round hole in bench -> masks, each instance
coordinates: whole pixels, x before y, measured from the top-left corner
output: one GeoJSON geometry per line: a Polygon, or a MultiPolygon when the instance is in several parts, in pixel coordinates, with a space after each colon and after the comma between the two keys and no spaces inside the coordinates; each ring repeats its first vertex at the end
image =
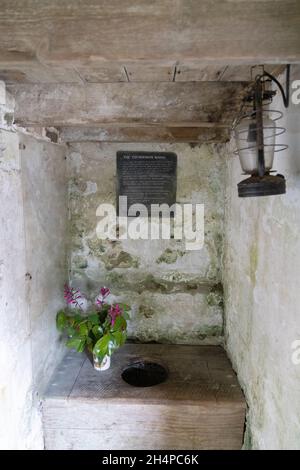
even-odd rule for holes
{"type": "Polygon", "coordinates": [[[168,373],[165,367],[160,364],[154,362],[148,361],[139,361],[129,365],[123,370],[122,375],[123,380],[130,385],[137,387],[147,387],[157,385],[164,382],[168,378],[168,373]]]}

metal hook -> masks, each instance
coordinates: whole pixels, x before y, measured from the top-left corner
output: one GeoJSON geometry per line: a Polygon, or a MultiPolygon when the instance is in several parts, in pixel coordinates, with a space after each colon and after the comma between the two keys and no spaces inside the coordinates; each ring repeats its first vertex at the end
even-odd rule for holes
{"type": "Polygon", "coordinates": [[[265,71],[263,75],[261,77],[266,76],[276,83],[281,93],[283,101],[285,107],[286,109],[289,105],[290,85],[290,65],[288,64],[286,68],[286,91],[285,91],[280,83],[274,76],[269,73],[265,71]]]}

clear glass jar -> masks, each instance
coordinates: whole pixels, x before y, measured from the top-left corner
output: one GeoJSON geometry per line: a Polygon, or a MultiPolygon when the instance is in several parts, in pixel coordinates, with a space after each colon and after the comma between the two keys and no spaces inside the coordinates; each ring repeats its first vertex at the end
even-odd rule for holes
{"type": "MultiPolygon", "coordinates": [[[[235,127],[234,131],[240,163],[243,171],[247,174],[258,174],[258,156],[256,140],[256,122],[255,117],[252,118],[245,118],[235,127]]],[[[276,125],[274,121],[268,117],[264,117],[263,122],[264,147],[265,167],[266,171],[271,170],[274,158],[274,149],[276,129],[276,125]]]]}

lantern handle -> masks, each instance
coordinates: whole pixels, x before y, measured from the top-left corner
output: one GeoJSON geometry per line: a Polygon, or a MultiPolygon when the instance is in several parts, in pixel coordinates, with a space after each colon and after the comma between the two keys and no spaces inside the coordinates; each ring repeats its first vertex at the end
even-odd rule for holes
{"type": "Polygon", "coordinates": [[[290,85],[290,64],[288,64],[286,68],[286,91],[285,91],[280,83],[274,76],[269,73],[265,71],[264,72],[261,76],[261,78],[265,76],[275,82],[279,89],[281,93],[283,101],[285,108],[289,107],[289,103],[290,89],[289,91],[290,85]]]}

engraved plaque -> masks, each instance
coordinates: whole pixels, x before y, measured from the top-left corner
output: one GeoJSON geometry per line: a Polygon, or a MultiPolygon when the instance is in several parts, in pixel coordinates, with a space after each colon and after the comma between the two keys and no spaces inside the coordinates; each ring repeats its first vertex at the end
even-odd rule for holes
{"type": "Polygon", "coordinates": [[[150,215],[151,204],[161,204],[165,203],[171,206],[176,202],[176,188],[177,154],[169,152],[146,152],[124,151],[117,151],[117,208],[118,204],[119,196],[127,196],[127,208],[133,204],[140,203],[144,204],[147,208],[150,215]]]}

